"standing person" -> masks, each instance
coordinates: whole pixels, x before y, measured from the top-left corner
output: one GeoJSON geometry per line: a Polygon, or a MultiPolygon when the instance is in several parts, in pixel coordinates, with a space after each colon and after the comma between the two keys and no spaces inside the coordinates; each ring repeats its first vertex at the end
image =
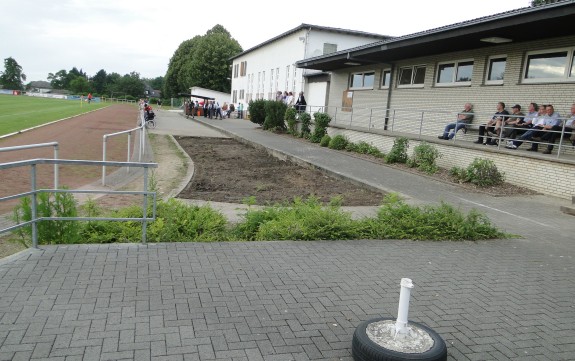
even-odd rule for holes
{"type": "Polygon", "coordinates": [[[294,97],[292,92],[289,92],[287,97],[286,100],[286,104],[288,107],[292,107],[294,104],[294,97]]]}
{"type": "Polygon", "coordinates": [[[218,101],[214,101],[213,110],[214,108],[214,116],[217,120],[219,114],[219,119],[222,120],[222,110],[220,105],[218,101]]]}
{"type": "Polygon", "coordinates": [[[307,104],[304,96],[304,92],[302,91],[300,91],[299,95],[295,104],[296,104],[296,110],[299,112],[304,112],[306,109],[307,104]]]}
{"type": "Polygon", "coordinates": [[[90,92],[87,97],[89,105],[90,104],[92,99],[92,95],[90,92]]]}
{"type": "Polygon", "coordinates": [[[208,116],[208,100],[204,100],[203,107],[203,114],[206,119],[208,116]]]}
{"type": "Polygon", "coordinates": [[[158,99],[157,101],[158,109],[161,109],[162,105],[162,103],[161,99],[158,99]]]}
{"type": "Polygon", "coordinates": [[[461,129],[465,129],[467,124],[470,124],[474,117],[473,111],[471,103],[466,103],[462,112],[458,113],[457,117],[456,122],[451,123],[447,124],[442,135],[437,137],[440,139],[448,140],[453,138],[457,132],[461,129]],[[452,133],[451,130],[455,130],[452,133]]]}
{"type": "Polygon", "coordinates": [[[194,119],[195,119],[194,102],[192,101],[191,100],[188,104],[189,109],[188,110],[188,111],[192,117],[194,119]]]}
{"type": "Polygon", "coordinates": [[[231,113],[235,111],[235,107],[233,103],[230,103],[228,112],[227,113],[227,117],[229,118],[231,117],[231,113]]]}
{"type": "Polygon", "coordinates": [[[239,119],[243,119],[243,104],[240,102],[238,105],[238,114],[237,118],[239,119]]]}

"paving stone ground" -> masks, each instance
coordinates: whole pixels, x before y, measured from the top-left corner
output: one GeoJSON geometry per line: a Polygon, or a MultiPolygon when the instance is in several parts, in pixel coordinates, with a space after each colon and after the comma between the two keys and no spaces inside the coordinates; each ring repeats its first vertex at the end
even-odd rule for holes
{"type": "Polygon", "coordinates": [[[521,240],[469,242],[359,241],[307,242],[179,243],[139,245],[50,246],[27,251],[0,263],[0,360],[351,360],[350,348],[353,331],[361,321],[380,316],[396,317],[400,278],[409,277],[415,280],[409,317],[435,329],[446,340],[451,360],[503,360],[507,359],[568,360],[575,354],[574,309],[575,270],[572,259],[549,253],[542,247],[526,246],[521,240]]]}

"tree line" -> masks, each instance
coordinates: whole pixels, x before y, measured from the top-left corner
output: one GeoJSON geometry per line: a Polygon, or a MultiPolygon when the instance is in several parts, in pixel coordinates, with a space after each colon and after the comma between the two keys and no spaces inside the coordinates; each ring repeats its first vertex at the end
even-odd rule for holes
{"type": "MultiPolygon", "coordinates": [[[[84,94],[91,93],[96,96],[139,98],[145,96],[147,89],[161,90],[163,98],[177,97],[181,93],[189,93],[190,88],[194,86],[225,92],[231,92],[231,67],[230,58],[242,52],[242,48],[224,27],[218,24],[201,36],[196,36],[191,39],[183,41],[176,50],[171,58],[165,75],[154,78],[141,78],[138,72],[133,72],[123,75],[113,72],[109,73],[102,69],[92,76],[88,76],[81,68],[74,67],[69,70],[62,69],[54,73],[49,73],[47,78],[53,89],[65,90],[75,94],[84,94]]],[[[22,90],[30,88],[30,82],[25,86],[26,77],[22,68],[15,59],[10,57],[4,60],[4,71],[0,73],[0,84],[6,89],[22,90]]]]}

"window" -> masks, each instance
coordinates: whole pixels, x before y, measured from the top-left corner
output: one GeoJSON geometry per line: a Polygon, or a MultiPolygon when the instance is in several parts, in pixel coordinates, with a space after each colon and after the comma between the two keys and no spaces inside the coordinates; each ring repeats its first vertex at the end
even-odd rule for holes
{"type": "Polygon", "coordinates": [[[391,70],[389,69],[384,69],[382,73],[381,84],[381,88],[389,88],[391,79],[391,70]]]}
{"type": "Polygon", "coordinates": [[[506,56],[493,56],[488,59],[488,66],[485,84],[503,84],[504,77],[506,65],[506,56]]]}
{"type": "Polygon", "coordinates": [[[403,67],[399,69],[398,82],[398,87],[423,87],[424,83],[426,70],[426,66],[422,65],[417,65],[419,66],[403,67]]]}
{"type": "Polygon", "coordinates": [[[525,64],[523,83],[548,82],[575,81],[575,66],[574,68],[575,51],[574,47],[569,49],[558,49],[550,51],[540,51],[527,53],[527,58],[525,64]]]}
{"type": "Polygon", "coordinates": [[[240,76],[245,76],[247,72],[247,61],[243,61],[245,62],[241,62],[240,71],[240,76]]]}
{"type": "Polygon", "coordinates": [[[239,99],[242,100],[244,99],[244,91],[242,88],[240,91],[239,99]]]}
{"type": "Polygon", "coordinates": [[[324,43],[323,46],[323,55],[329,54],[332,53],[337,52],[337,44],[324,43]]]}
{"type": "Polygon", "coordinates": [[[375,78],[375,72],[371,71],[373,72],[357,73],[351,74],[350,81],[350,88],[355,89],[373,89],[374,82],[375,78]]]}
{"type": "Polygon", "coordinates": [[[235,64],[234,67],[234,78],[237,78],[238,76],[239,64],[235,64]]]}
{"type": "Polygon", "coordinates": [[[473,69],[473,60],[463,60],[465,61],[460,61],[445,63],[438,64],[438,70],[437,74],[436,85],[440,86],[449,85],[470,85],[472,77],[473,69]]]}

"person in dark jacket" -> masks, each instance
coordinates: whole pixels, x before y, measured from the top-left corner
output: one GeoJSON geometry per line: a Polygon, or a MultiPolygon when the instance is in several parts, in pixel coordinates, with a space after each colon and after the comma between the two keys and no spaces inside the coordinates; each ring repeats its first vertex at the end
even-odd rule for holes
{"type": "Polygon", "coordinates": [[[298,112],[304,112],[306,109],[307,104],[305,99],[303,91],[300,91],[298,98],[295,104],[295,107],[298,112]]]}

